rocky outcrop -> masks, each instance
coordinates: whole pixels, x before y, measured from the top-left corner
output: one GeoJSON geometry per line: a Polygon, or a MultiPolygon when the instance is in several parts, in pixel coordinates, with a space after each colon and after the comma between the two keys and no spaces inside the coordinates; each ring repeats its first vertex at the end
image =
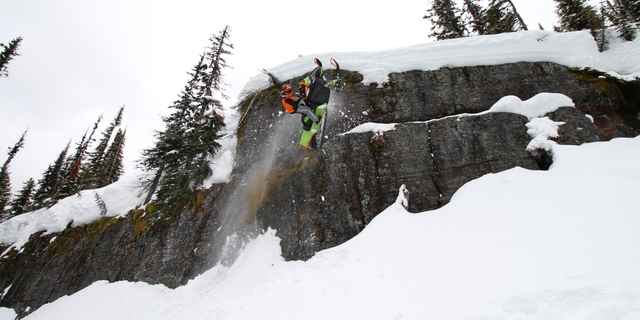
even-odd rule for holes
{"type": "Polygon", "coordinates": [[[488,109],[503,96],[514,95],[526,100],[541,92],[563,93],[574,100],[577,108],[561,108],[548,116],[555,121],[563,121],[557,143],[578,144],[627,135],[637,135],[639,128],[631,115],[638,110],[638,97],[623,89],[614,80],[575,75],[579,72],[551,63],[519,63],[515,64],[420,71],[391,74],[388,83],[364,85],[358,72],[344,72],[347,83],[343,91],[333,94],[329,111],[326,142],[321,150],[302,151],[296,147],[301,126],[298,117],[282,114],[277,87],[260,92],[242,105],[244,114],[237,133],[238,143],[236,166],[230,182],[214,186],[195,195],[191,206],[163,224],[154,224],[147,220],[144,207],[133,211],[125,218],[104,219],[83,227],[69,228],[56,235],[35,234],[20,252],[13,250],[0,259],[0,293],[6,292],[0,301],[0,306],[15,308],[23,316],[43,304],[77,291],[98,280],[128,280],[179,286],[219,262],[230,262],[243,238],[266,228],[277,229],[285,259],[307,259],[320,250],[341,244],[359,233],[377,215],[396,200],[398,189],[403,183],[410,192],[409,211],[417,212],[436,209],[447,204],[460,185],[488,173],[503,171],[516,166],[536,170],[548,168],[550,157],[544,153],[534,156],[525,149],[530,140],[523,116],[507,113],[474,114],[488,109]],[[395,129],[383,132],[344,133],[365,122],[395,123],[395,129]],[[583,112],[590,113],[594,120],[590,121],[583,112]]]}
{"type": "MultiPolygon", "coordinates": [[[[419,212],[438,208],[449,202],[455,191],[465,183],[489,173],[497,173],[517,166],[538,171],[545,161],[525,150],[531,138],[526,131],[527,117],[510,113],[491,113],[477,116],[455,116],[440,120],[398,124],[393,130],[382,133],[370,132],[335,136],[318,152],[305,153],[304,157],[282,161],[295,173],[295,178],[289,179],[278,185],[277,192],[272,192],[256,214],[262,228],[270,227],[277,229],[286,259],[307,259],[319,250],[339,244],[356,235],[379,213],[395,201],[400,186],[405,184],[410,194],[409,212],[419,212]]],[[[598,129],[576,108],[562,108],[549,116],[566,120],[575,117],[578,123],[567,122],[563,129],[571,143],[599,140],[598,129]]]]}
{"type": "Polygon", "coordinates": [[[640,83],[622,81],[591,70],[574,70],[552,63],[523,63],[501,65],[455,68],[445,68],[429,72],[415,71],[389,74],[389,83],[364,86],[359,81],[363,78],[355,72],[347,75],[348,85],[345,94],[347,108],[355,119],[337,128],[341,133],[350,125],[363,123],[368,121],[386,123],[430,120],[450,115],[466,113],[475,113],[486,110],[495,102],[506,95],[514,95],[525,101],[541,92],[561,93],[573,99],[577,109],[593,117],[595,125],[603,132],[603,139],[607,140],[616,137],[635,136],[640,134],[640,121],[638,117],[640,110],[640,83]]]}

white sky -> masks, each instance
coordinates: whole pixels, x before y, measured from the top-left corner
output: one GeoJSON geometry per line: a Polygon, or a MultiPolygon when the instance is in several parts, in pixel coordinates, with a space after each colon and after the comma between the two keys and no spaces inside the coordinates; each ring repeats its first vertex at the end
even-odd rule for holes
{"type": "MultiPolygon", "coordinates": [[[[429,0],[412,0],[376,3],[369,1],[326,0],[321,2],[228,1],[220,2],[188,0],[173,2],[109,0],[63,0],[55,1],[35,0],[30,1],[4,1],[0,3],[0,42],[6,43],[18,36],[24,37],[19,56],[9,64],[9,78],[0,78],[0,163],[5,161],[7,148],[13,146],[23,131],[29,128],[26,144],[13,161],[10,168],[13,189],[17,191],[28,178],[40,179],[45,169],[56,157],[70,139],[76,143],[100,114],[104,115],[101,130],[112,120],[121,106],[126,104],[123,125],[128,126],[125,159],[129,170],[143,148],[151,147],[153,130],[164,128],[159,115],[168,114],[168,107],[186,83],[188,71],[197,61],[212,34],[216,34],[227,24],[232,30],[230,42],[236,47],[228,61],[233,68],[224,72],[232,106],[245,83],[261,69],[274,67],[303,55],[332,52],[380,50],[434,41],[428,38],[429,24],[423,18],[429,0]]],[[[540,22],[548,31],[556,21],[553,0],[513,0],[530,29],[537,29],[540,22]]]]}

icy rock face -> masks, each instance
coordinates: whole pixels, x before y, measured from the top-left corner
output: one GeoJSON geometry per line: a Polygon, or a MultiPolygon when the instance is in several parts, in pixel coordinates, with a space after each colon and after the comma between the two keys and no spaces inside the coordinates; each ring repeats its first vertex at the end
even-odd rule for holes
{"type": "MultiPolygon", "coordinates": [[[[461,113],[475,113],[488,109],[487,105],[497,101],[506,95],[514,95],[524,101],[542,92],[561,93],[569,97],[574,101],[576,108],[592,116],[596,125],[604,134],[603,138],[607,140],[614,137],[633,136],[640,134],[640,125],[635,119],[640,109],[639,84],[613,80],[589,71],[569,70],[565,67],[554,63],[521,63],[490,66],[447,68],[427,72],[417,71],[390,74],[388,83],[366,86],[356,83],[352,86],[357,92],[346,90],[351,114],[361,121],[382,122],[391,123],[428,120],[461,113]]],[[[357,80],[357,75],[351,75],[357,80]]]]}
{"type": "Polygon", "coordinates": [[[550,156],[543,154],[533,155],[525,149],[532,138],[527,133],[527,117],[510,113],[474,114],[487,110],[502,97],[514,94],[524,101],[542,92],[562,93],[573,99],[576,107],[561,108],[547,116],[554,121],[563,122],[556,142],[563,144],[581,144],[620,135],[636,135],[638,131],[615,115],[626,99],[614,92],[607,96],[601,87],[575,79],[567,68],[551,63],[519,63],[505,65],[442,69],[428,72],[414,71],[390,75],[388,84],[362,85],[360,74],[344,71],[345,88],[332,94],[324,145],[321,150],[302,151],[297,148],[301,127],[299,116],[283,113],[277,86],[259,93],[241,106],[244,114],[239,125],[236,165],[229,183],[214,186],[204,193],[202,207],[177,214],[172,224],[149,233],[140,216],[131,215],[125,219],[104,219],[84,227],[70,228],[56,235],[34,235],[21,251],[12,251],[0,261],[0,287],[9,289],[0,301],[0,306],[15,308],[23,316],[43,304],[79,290],[98,280],[127,280],[178,286],[219,262],[231,263],[244,236],[269,227],[278,231],[284,259],[308,259],[320,250],[341,244],[359,233],[379,213],[394,202],[401,184],[407,187],[409,212],[417,212],[435,209],[447,204],[456,190],[470,180],[517,166],[534,170],[548,167],[550,156]],[[382,132],[346,133],[366,122],[395,123],[395,129],[382,132]],[[581,110],[591,112],[593,123],[581,110]]]}

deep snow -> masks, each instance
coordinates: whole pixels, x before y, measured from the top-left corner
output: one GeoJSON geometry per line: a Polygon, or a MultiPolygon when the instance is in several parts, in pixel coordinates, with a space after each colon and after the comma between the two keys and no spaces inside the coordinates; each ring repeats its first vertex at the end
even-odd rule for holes
{"type": "MultiPolygon", "coordinates": [[[[207,319],[355,319],[525,319],[554,318],[640,319],[640,204],[633,198],[640,188],[640,138],[573,146],[558,146],[552,140],[560,124],[540,116],[558,107],[574,105],[569,97],[552,93],[542,93],[525,102],[514,96],[503,97],[489,112],[517,112],[530,118],[527,128],[533,140],[527,149],[545,148],[555,156],[550,171],[530,171],[519,168],[485,176],[463,186],[443,209],[417,214],[406,213],[399,201],[375,218],[361,234],[345,244],[320,252],[307,262],[286,262],[281,258],[277,230],[268,230],[246,245],[237,261],[231,267],[217,266],[175,291],[160,285],[127,282],[107,283],[102,280],[71,296],[64,297],[35,311],[26,319],[167,319],[184,318],[207,319]]],[[[640,41],[612,43],[611,50],[600,53],[588,32],[560,33],[533,31],[451,40],[377,52],[331,53],[315,55],[323,61],[335,56],[343,68],[363,73],[366,82],[384,83],[389,72],[527,61],[550,61],[573,67],[589,67],[628,79],[640,76],[640,41]]],[[[134,172],[106,188],[84,191],[81,197],[66,198],[50,209],[24,214],[0,224],[0,242],[20,247],[34,231],[61,231],[72,219],[74,227],[101,218],[94,200],[94,191],[104,199],[109,210],[106,216],[120,216],[141,202],[134,172]]],[[[207,183],[226,181],[233,167],[236,141],[231,133],[223,141],[224,148],[212,163],[214,174],[207,183]]],[[[303,74],[312,68],[312,57],[307,56],[268,70],[284,79],[303,74]]],[[[268,85],[268,78],[260,73],[244,87],[241,99],[268,85]]],[[[367,124],[350,131],[377,134],[393,129],[394,124],[367,124]]],[[[0,319],[12,319],[14,310],[0,308],[0,319]]],[[[238,115],[227,116],[232,134],[238,115]]],[[[1,288],[0,297],[11,288],[1,288]]]]}
{"type": "Polygon", "coordinates": [[[635,198],[640,186],[640,138],[622,138],[579,146],[554,146],[555,162],[549,171],[531,171],[519,168],[484,176],[463,186],[448,205],[438,210],[416,214],[409,213],[397,202],[374,219],[361,234],[344,244],[321,252],[306,262],[297,261],[285,262],[281,256],[277,231],[269,230],[247,244],[237,261],[229,268],[217,266],[182,287],[172,290],[163,286],[140,283],[100,281],[71,296],[62,298],[35,311],[27,319],[276,319],[639,319],[640,314],[640,204],[635,198]]]}
{"type": "MultiPolygon", "coordinates": [[[[587,67],[609,73],[610,75],[630,80],[640,77],[640,39],[630,42],[623,42],[613,36],[609,36],[611,49],[599,53],[597,45],[588,31],[561,33],[538,30],[485,36],[464,38],[425,43],[413,46],[370,52],[344,52],[322,53],[311,56],[304,56],[267,70],[282,81],[305,74],[313,68],[313,57],[318,57],[321,61],[328,62],[331,56],[338,61],[342,69],[360,72],[364,77],[363,83],[367,84],[375,82],[380,85],[388,80],[388,73],[415,70],[435,70],[445,67],[453,67],[487,65],[495,65],[520,62],[553,62],[570,67],[587,67]]],[[[269,80],[267,75],[260,73],[253,77],[245,86],[241,92],[238,101],[245,99],[251,94],[269,86],[269,80]]],[[[325,69],[331,67],[326,63],[325,69]]]]}

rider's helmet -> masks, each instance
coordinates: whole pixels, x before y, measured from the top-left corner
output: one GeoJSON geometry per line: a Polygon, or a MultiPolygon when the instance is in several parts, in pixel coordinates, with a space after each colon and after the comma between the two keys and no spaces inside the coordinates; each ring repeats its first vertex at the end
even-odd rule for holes
{"type": "Polygon", "coordinates": [[[292,89],[290,85],[289,84],[284,84],[282,87],[282,91],[281,93],[284,97],[292,92],[292,89]]]}

